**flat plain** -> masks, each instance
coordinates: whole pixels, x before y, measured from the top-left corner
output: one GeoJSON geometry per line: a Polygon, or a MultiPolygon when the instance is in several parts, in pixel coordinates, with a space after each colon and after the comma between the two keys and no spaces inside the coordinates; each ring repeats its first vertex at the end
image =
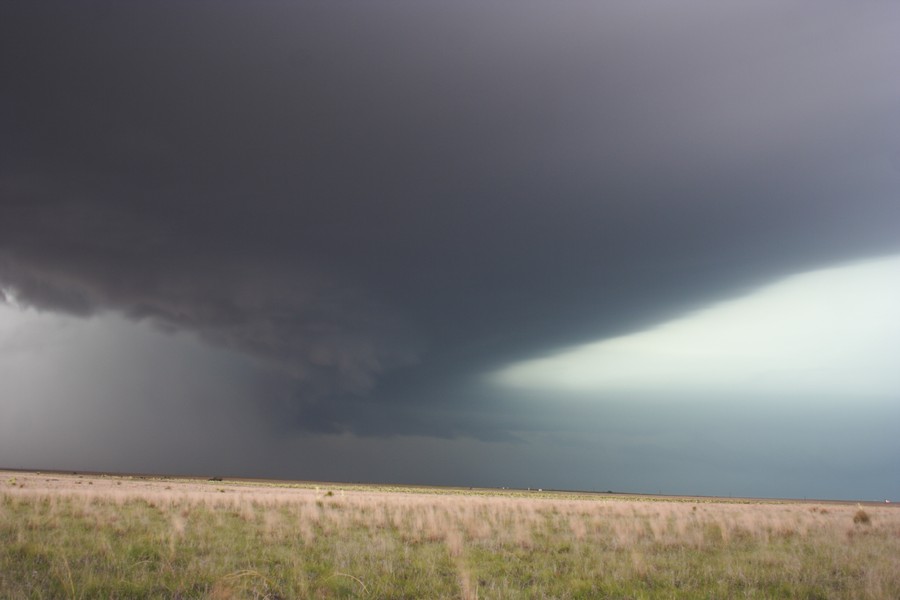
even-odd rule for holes
{"type": "Polygon", "coordinates": [[[86,474],[0,471],[0,598],[271,598],[634,598],[839,598],[900,599],[900,509],[888,504],[641,496],[564,492],[438,488],[86,474]]]}

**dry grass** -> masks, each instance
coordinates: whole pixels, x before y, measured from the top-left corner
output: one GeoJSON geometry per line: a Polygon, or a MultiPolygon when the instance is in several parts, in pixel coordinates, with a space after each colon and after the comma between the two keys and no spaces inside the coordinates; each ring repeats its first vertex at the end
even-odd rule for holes
{"type": "Polygon", "coordinates": [[[0,473],[0,598],[656,598],[900,598],[900,512],[895,507],[797,503],[627,499],[585,495],[411,491],[371,488],[259,485],[239,483],[0,473]]]}

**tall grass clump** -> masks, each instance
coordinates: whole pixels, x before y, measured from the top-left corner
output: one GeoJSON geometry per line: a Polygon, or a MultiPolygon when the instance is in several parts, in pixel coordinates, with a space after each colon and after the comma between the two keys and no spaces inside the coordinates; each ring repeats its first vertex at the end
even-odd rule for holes
{"type": "Polygon", "coordinates": [[[871,524],[871,518],[868,513],[864,510],[860,508],[856,512],[853,517],[853,522],[856,524],[868,525],[871,524]]]}

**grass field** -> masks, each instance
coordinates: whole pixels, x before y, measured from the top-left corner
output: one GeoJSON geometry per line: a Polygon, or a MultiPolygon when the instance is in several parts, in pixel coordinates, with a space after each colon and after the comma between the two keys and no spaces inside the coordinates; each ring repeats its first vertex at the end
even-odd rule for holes
{"type": "Polygon", "coordinates": [[[892,505],[648,498],[562,493],[324,485],[0,472],[0,597],[5,598],[795,598],[900,598],[900,511],[892,505]]]}

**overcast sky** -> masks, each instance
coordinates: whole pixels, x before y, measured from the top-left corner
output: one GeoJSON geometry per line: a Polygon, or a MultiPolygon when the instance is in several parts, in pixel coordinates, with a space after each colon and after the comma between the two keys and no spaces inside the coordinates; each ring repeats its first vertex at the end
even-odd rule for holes
{"type": "Polygon", "coordinates": [[[0,3],[0,467],[143,471],[338,480],[729,495],[866,499],[900,498],[900,79],[900,4],[895,2],[662,0],[594,2],[22,2],[0,3]]]}

